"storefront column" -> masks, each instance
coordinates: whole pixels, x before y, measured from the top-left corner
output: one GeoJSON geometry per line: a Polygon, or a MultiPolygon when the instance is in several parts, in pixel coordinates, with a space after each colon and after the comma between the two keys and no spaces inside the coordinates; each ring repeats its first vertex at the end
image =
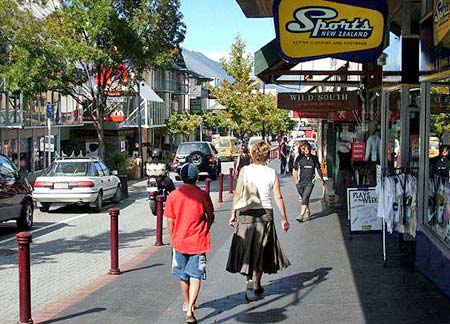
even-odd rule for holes
{"type": "Polygon", "coordinates": [[[399,166],[406,170],[408,165],[409,151],[409,108],[408,110],[409,102],[409,86],[402,86],[400,92],[400,162],[399,166]]]}
{"type": "Polygon", "coordinates": [[[417,222],[419,224],[423,224],[424,217],[427,207],[428,200],[426,196],[426,186],[428,186],[428,181],[427,176],[429,173],[429,162],[428,164],[429,156],[429,142],[428,137],[430,132],[428,120],[430,119],[430,94],[431,88],[429,82],[423,82],[421,85],[421,108],[420,119],[419,142],[419,164],[418,187],[418,194],[417,201],[418,199],[417,222]]]}
{"type": "Polygon", "coordinates": [[[388,93],[385,93],[382,89],[381,91],[381,135],[380,133],[381,141],[381,152],[380,161],[382,170],[386,170],[388,165],[387,160],[387,139],[388,125],[389,121],[388,120],[387,105],[388,93]]]}

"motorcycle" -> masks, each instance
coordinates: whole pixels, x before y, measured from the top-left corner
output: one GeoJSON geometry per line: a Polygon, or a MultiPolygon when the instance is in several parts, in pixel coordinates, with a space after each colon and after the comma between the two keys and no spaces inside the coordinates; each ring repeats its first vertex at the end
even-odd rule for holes
{"type": "Polygon", "coordinates": [[[147,186],[146,191],[148,192],[149,206],[154,216],[156,216],[156,198],[159,194],[163,196],[163,203],[165,202],[168,195],[171,191],[175,190],[174,184],[170,177],[167,176],[167,166],[163,163],[147,163],[146,167],[146,171],[149,178],[147,182],[147,186]]]}

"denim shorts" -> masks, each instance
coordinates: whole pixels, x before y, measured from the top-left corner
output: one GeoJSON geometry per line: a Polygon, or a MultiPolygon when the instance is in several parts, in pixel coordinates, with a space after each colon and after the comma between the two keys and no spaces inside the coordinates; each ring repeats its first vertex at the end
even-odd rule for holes
{"type": "Polygon", "coordinates": [[[181,280],[185,281],[189,280],[190,277],[202,280],[206,280],[206,254],[195,254],[193,255],[180,253],[173,249],[172,260],[172,268],[171,272],[173,275],[181,280]]]}

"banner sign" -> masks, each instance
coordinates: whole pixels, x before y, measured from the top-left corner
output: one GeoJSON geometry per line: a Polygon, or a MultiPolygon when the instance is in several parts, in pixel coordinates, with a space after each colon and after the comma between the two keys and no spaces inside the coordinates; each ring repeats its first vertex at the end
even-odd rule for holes
{"type": "Polygon", "coordinates": [[[435,0],[434,6],[433,17],[434,41],[434,45],[436,46],[440,44],[443,46],[450,44],[450,0],[435,0]]]}
{"type": "Polygon", "coordinates": [[[365,143],[361,141],[355,141],[351,143],[352,159],[352,161],[357,162],[361,162],[365,161],[365,143]]]}
{"type": "Polygon", "coordinates": [[[357,118],[356,116],[361,114],[361,110],[343,111],[330,112],[324,111],[310,111],[308,110],[304,111],[297,109],[293,111],[292,117],[295,118],[319,119],[325,119],[334,121],[339,122],[356,122],[357,118]]]}
{"type": "Polygon", "coordinates": [[[382,218],[377,217],[378,197],[376,193],[375,187],[360,187],[356,188],[347,188],[348,217],[350,224],[350,232],[359,232],[382,231],[382,218]]]}
{"type": "Polygon", "coordinates": [[[376,61],[383,51],[385,24],[388,9],[386,0],[343,0],[339,2],[322,0],[275,0],[273,9],[276,34],[280,49],[281,57],[289,62],[296,63],[326,57],[330,57],[357,62],[367,62],[376,61]]]}
{"type": "Polygon", "coordinates": [[[333,93],[330,92],[326,93],[278,93],[277,98],[278,108],[283,109],[307,111],[307,110],[316,111],[331,112],[357,109],[360,106],[357,92],[335,92],[333,93]]]}

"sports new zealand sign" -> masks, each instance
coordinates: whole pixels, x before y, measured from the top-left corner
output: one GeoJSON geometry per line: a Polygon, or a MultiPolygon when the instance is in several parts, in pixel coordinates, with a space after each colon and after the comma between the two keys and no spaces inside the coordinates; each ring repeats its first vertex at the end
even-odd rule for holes
{"type": "Polygon", "coordinates": [[[385,25],[385,18],[387,14],[387,4],[385,0],[364,1],[360,0],[343,0],[338,2],[322,0],[275,0],[273,9],[276,33],[280,48],[281,56],[286,60],[294,63],[326,57],[332,57],[357,62],[367,62],[374,61],[382,54],[385,25]]]}

